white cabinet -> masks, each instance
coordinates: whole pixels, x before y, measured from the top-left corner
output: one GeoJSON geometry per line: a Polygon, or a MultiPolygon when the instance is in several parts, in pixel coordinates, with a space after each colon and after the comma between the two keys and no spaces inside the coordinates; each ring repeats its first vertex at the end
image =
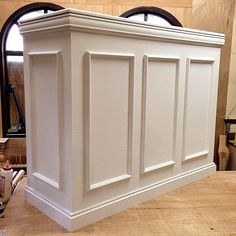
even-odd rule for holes
{"type": "Polygon", "coordinates": [[[224,43],[224,35],[213,33],[175,27],[160,27],[117,17],[66,9],[21,23],[21,32],[24,38],[25,82],[27,129],[28,182],[26,189],[26,200],[35,206],[69,230],[73,230],[168,191],[214,173],[213,151],[220,48],[224,43]]]}

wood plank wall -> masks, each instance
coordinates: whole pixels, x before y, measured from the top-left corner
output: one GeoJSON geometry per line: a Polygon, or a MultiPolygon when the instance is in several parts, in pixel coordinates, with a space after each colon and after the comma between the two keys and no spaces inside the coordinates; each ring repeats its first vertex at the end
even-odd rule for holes
{"type": "Polygon", "coordinates": [[[73,8],[91,11],[95,12],[108,14],[117,16],[121,14],[129,9],[139,6],[154,6],[162,8],[168,11],[174,15],[182,22],[184,26],[189,26],[191,21],[192,4],[192,0],[58,0],[52,1],[42,0],[36,1],[38,0],[13,0],[9,1],[5,0],[0,0],[1,13],[0,16],[0,29],[11,13],[12,13],[17,9],[25,5],[35,2],[52,2],[56,4],[60,5],[66,8],[73,8]]]}
{"type": "MultiPolygon", "coordinates": [[[[228,87],[227,102],[227,106],[226,110],[227,118],[236,119],[236,65],[235,67],[236,63],[236,14],[234,14],[233,33],[232,39],[231,56],[230,62],[229,81],[228,87]]],[[[236,7],[235,10],[236,12],[236,7]]]]}
{"type": "Polygon", "coordinates": [[[225,34],[225,44],[221,52],[221,57],[219,79],[218,91],[217,112],[216,123],[215,146],[215,162],[218,163],[218,155],[217,151],[218,147],[219,137],[220,134],[224,134],[224,117],[226,113],[226,109],[228,88],[230,61],[232,39],[233,25],[235,5],[235,0],[193,0],[192,22],[191,27],[203,30],[218,32],[225,34]]]}
{"type": "MultiPolygon", "coordinates": [[[[227,96],[227,89],[228,81],[231,44],[233,21],[235,0],[58,0],[54,1],[50,1],[66,8],[69,8],[67,7],[79,9],[108,14],[117,16],[130,9],[139,6],[154,6],[162,8],[171,13],[186,27],[194,28],[225,33],[226,35],[226,44],[222,51],[222,56],[220,72],[219,95],[218,101],[217,116],[216,143],[218,139],[218,134],[223,133],[223,117],[225,113],[227,96]]],[[[2,28],[3,24],[12,13],[21,7],[36,1],[37,0],[13,0],[9,1],[5,0],[0,0],[0,7],[1,11],[0,18],[0,28],[2,28]]],[[[22,148],[25,148],[25,143],[22,139],[22,148]]],[[[14,147],[11,149],[10,145],[7,147],[14,153],[14,147]]],[[[40,2],[47,1],[49,0],[40,0],[40,2]]],[[[215,155],[217,157],[217,151],[215,155]]]]}

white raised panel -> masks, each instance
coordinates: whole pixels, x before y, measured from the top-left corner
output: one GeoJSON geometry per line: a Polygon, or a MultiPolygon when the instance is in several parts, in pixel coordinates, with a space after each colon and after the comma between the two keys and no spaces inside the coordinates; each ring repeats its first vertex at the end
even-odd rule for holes
{"type": "Polygon", "coordinates": [[[60,119],[61,115],[61,99],[62,95],[61,80],[61,55],[59,51],[51,51],[49,52],[32,52],[28,53],[30,61],[30,103],[31,127],[28,128],[31,130],[31,139],[32,151],[31,155],[32,161],[32,175],[36,178],[58,189],[62,188],[61,178],[62,176],[61,166],[62,144],[61,140],[62,136],[61,131],[62,128],[60,119]]]}
{"type": "Polygon", "coordinates": [[[112,54],[92,52],[87,52],[85,58],[87,67],[85,79],[85,99],[86,141],[87,189],[91,190],[132,177],[131,176],[132,149],[133,135],[133,110],[134,76],[134,55],[124,54],[112,54]]]}
{"type": "Polygon", "coordinates": [[[212,86],[214,65],[214,59],[196,58],[187,58],[187,65],[185,87],[185,95],[184,118],[183,143],[183,161],[189,160],[197,158],[207,157],[210,151],[209,142],[211,115],[212,86]]]}
{"type": "Polygon", "coordinates": [[[178,82],[179,72],[179,57],[171,57],[149,56],[145,55],[143,60],[144,66],[142,93],[142,109],[141,132],[141,173],[145,173],[165,167],[172,166],[176,163],[173,160],[175,153],[176,125],[177,99],[178,82]]]}

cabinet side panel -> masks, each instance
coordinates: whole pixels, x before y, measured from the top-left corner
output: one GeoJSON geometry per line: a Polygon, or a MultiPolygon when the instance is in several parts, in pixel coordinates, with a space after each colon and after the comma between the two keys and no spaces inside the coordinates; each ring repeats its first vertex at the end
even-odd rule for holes
{"type": "Polygon", "coordinates": [[[30,87],[31,121],[31,134],[33,166],[32,165],[33,172],[33,176],[50,185],[56,188],[60,189],[60,154],[61,156],[60,148],[60,98],[62,95],[60,91],[60,87],[59,56],[59,52],[44,52],[42,53],[30,53],[30,87]]]}

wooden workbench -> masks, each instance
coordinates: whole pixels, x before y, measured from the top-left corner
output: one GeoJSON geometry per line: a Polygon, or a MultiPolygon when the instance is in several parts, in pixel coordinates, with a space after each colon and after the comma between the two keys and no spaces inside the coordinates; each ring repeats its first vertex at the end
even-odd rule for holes
{"type": "Polygon", "coordinates": [[[37,235],[43,236],[68,235],[123,235],[172,235],[236,235],[236,172],[218,172],[216,174],[189,185],[163,195],[155,199],[151,200],[93,224],[72,233],[68,232],[39,211],[24,201],[24,187],[26,184],[26,177],[22,180],[11,198],[5,211],[5,218],[0,218],[0,229],[6,232],[6,236],[37,235]]]}

